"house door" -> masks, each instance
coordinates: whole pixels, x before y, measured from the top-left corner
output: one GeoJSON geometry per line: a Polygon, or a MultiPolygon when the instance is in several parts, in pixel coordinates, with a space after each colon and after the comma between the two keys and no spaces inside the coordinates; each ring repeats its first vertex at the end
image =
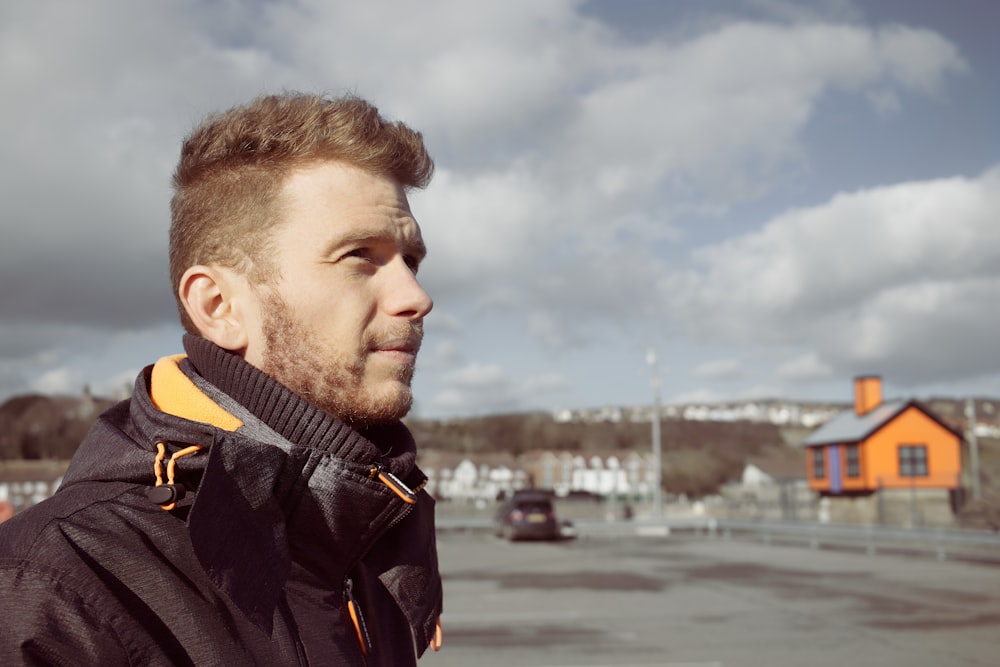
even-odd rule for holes
{"type": "Polygon", "coordinates": [[[832,445],[829,450],[829,463],[830,485],[830,492],[833,494],[838,494],[843,490],[842,481],[842,474],[841,455],[842,449],[841,445],[832,445]]]}

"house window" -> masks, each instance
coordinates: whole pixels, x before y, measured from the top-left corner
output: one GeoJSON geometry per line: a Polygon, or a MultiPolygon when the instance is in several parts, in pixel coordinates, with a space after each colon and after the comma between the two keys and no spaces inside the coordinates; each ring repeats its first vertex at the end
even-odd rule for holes
{"type": "Polygon", "coordinates": [[[926,445],[900,445],[898,449],[899,465],[899,475],[902,477],[924,477],[928,476],[928,472],[927,449],[926,445]]]}
{"type": "Polygon", "coordinates": [[[845,446],[846,470],[846,477],[860,477],[860,469],[859,446],[855,444],[845,446]]]}
{"type": "Polygon", "coordinates": [[[820,447],[816,447],[812,449],[812,470],[814,479],[821,479],[825,478],[825,465],[824,448],[820,447]]]}

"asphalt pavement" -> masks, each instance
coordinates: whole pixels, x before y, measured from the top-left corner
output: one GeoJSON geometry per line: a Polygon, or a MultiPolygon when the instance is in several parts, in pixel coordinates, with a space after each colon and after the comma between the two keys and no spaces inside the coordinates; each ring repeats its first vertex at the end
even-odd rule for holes
{"type": "Polygon", "coordinates": [[[484,532],[441,532],[438,549],[445,580],[444,648],[420,661],[426,667],[759,667],[903,666],[908,667],[995,667],[1000,665],[1000,566],[883,554],[873,555],[686,535],[644,537],[611,535],[554,542],[506,542],[484,532]]]}

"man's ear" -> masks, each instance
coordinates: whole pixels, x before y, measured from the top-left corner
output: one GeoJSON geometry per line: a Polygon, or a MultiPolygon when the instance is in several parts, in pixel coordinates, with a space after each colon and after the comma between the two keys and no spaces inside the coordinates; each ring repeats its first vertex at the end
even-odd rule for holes
{"type": "Polygon", "coordinates": [[[253,297],[246,279],[232,270],[217,266],[196,265],[191,267],[183,274],[178,288],[180,300],[188,315],[203,337],[227,350],[244,352],[249,344],[249,323],[244,301],[253,297]]]}

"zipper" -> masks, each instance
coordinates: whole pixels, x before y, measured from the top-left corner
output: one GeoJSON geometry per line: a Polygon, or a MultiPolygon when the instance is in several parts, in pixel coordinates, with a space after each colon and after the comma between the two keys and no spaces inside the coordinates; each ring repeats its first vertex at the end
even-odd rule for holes
{"type": "Polygon", "coordinates": [[[391,472],[387,470],[379,463],[374,463],[370,470],[370,478],[373,479],[377,477],[381,481],[388,487],[402,500],[409,505],[414,505],[417,501],[416,493],[391,472]]]}
{"type": "Polygon", "coordinates": [[[300,635],[298,626],[295,621],[286,597],[283,595],[279,602],[278,608],[296,651],[298,660],[297,664],[304,667],[309,664],[305,653],[305,649],[300,635]]]}
{"type": "Polygon", "coordinates": [[[353,593],[353,581],[350,577],[346,577],[344,584],[344,592],[348,614],[354,627],[361,651],[365,659],[370,653],[372,649],[372,641],[366,625],[362,611],[353,593]]]}
{"type": "MultiPolygon", "coordinates": [[[[412,489],[379,462],[372,464],[369,470],[369,479],[377,479],[387,486],[396,495],[405,503],[395,517],[379,531],[372,541],[373,543],[412,512],[414,506],[417,502],[417,494],[425,485],[426,481],[419,486],[417,490],[412,489]]],[[[344,583],[344,594],[347,610],[355,630],[363,658],[367,663],[367,659],[373,648],[372,640],[367,628],[361,608],[353,593],[354,582],[348,575],[344,583]]]]}

